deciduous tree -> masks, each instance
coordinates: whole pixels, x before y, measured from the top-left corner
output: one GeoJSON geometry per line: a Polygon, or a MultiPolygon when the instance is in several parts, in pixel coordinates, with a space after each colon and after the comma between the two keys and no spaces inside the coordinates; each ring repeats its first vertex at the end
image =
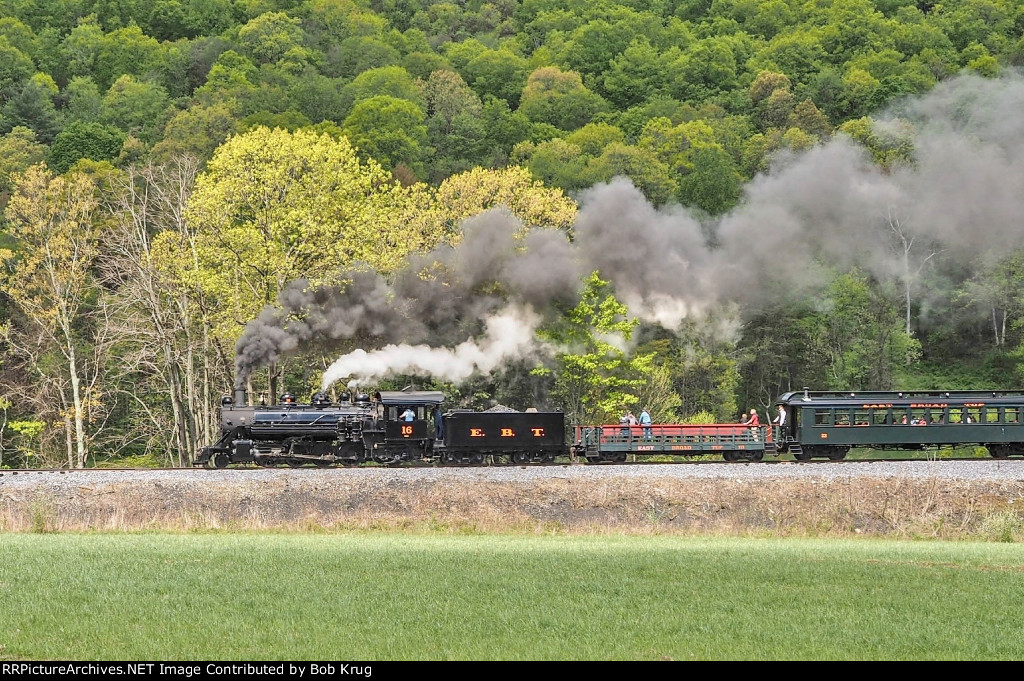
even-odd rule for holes
{"type": "Polygon", "coordinates": [[[175,156],[162,166],[131,167],[114,178],[104,205],[113,221],[103,240],[105,255],[99,268],[106,286],[114,291],[118,329],[133,340],[122,361],[132,367],[145,390],[133,385],[127,390],[128,409],[141,415],[132,421],[138,436],[152,449],[169,453],[176,464],[187,467],[200,444],[212,441],[216,428],[213,410],[213,396],[230,386],[230,353],[211,333],[210,309],[202,290],[175,275],[197,266],[199,234],[185,218],[185,211],[200,166],[197,157],[175,156]],[[177,245],[178,266],[170,266],[154,248],[154,238],[165,248],[169,244],[177,245]]]}
{"type": "Polygon", "coordinates": [[[274,303],[287,282],[302,277],[315,284],[338,279],[343,268],[359,260],[380,271],[390,271],[412,251],[428,246],[423,224],[410,219],[410,205],[419,194],[397,185],[375,161],[361,162],[349,141],[302,130],[292,133],[279,129],[258,128],[230,139],[213,155],[189,202],[187,217],[196,236],[195,261],[182,261],[179,240],[172,234],[154,239],[154,253],[179,281],[200,291],[215,322],[214,333],[226,343],[233,343],[243,327],[266,305],[274,303]]]}
{"type": "Polygon", "coordinates": [[[505,169],[493,170],[478,168],[452,176],[442,183],[436,193],[437,209],[442,218],[448,240],[457,238],[457,225],[466,218],[494,207],[505,206],[527,226],[551,227],[568,230],[575,220],[577,205],[559,189],[544,186],[542,182],[535,180],[525,168],[514,166],[505,169]]]}
{"type": "Polygon", "coordinates": [[[421,164],[426,152],[427,134],[424,111],[416,104],[407,100],[382,95],[359,101],[345,120],[343,128],[351,141],[363,154],[385,167],[392,168],[400,164],[408,166],[421,176],[424,170],[421,164]]]}
{"type": "Polygon", "coordinates": [[[552,324],[540,330],[538,336],[559,348],[552,367],[540,367],[534,372],[542,375],[554,374],[554,396],[565,412],[570,423],[601,423],[617,417],[625,406],[636,404],[638,391],[645,383],[644,377],[650,370],[653,354],[630,356],[620,347],[628,343],[637,324],[636,320],[628,317],[628,308],[614,297],[610,284],[594,272],[586,280],[580,302],[552,324]],[[619,338],[620,344],[612,343],[613,338],[619,338]]]}
{"type": "Polygon", "coordinates": [[[82,468],[89,454],[91,422],[100,412],[102,397],[98,383],[100,373],[96,361],[90,358],[91,347],[98,340],[89,336],[103,325],[90,326],[85,321],[92,313],[98,291],[93,271],[99,252],[100,231],[95,216],[97,205],[94,185],[88,177],[78,174],[68,177],[54,176],[40,163],[17,177],[15,189],[6,210],[11,235],[18,243],[18,253],[5,252],[6,267],[2,276],[3,291],[19,309],[31,331],[31,336],[54,350],[61,361],[52,365],[42,351],[22,352],[22,357],[33,364],[33,370],[41,380],[58,386],[60,402],[67,408],[60,416],[66,426],[69,463],[82,468]]]}
{"type": "Polygon", "coordinates": [[[607,103],[598,95],[585,87],[579,74],[573,71],[565,72],[553,66],[536,69],[529,77],[522,93],[519,110],[534,121],[549,123],[562,130],[574,130],[590,122],[596,114],[607,109],[607,103]]]}

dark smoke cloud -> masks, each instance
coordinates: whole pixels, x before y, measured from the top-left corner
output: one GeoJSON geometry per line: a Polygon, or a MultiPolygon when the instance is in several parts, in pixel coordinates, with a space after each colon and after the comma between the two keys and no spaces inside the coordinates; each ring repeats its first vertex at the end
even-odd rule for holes
{"type": "MultiPolygon", "coordinates": [[[[239,381],[252,369],[317,338],[373,337],[380,345],[393,344],[387,355],[401,365],[405,343],[452,347],[482,334],[490,318],[541,318],[509,311],[508,304],[547,315],[555,302],[573,303],[583,275],[598,269],[637,316],[669,326],[716,309],[756,312],[781,282],[794,293],[812,292],[826,282],[826,268],[857,266],[885,280],[906,284],[908,261],[915,267],[932,253],[965,271],[1024,246],[1024,93],[1024,79],[1016,75],[990,80],[966,76],[940,84],[930,94],[901,104],[900,117],[879,115],[878,135],[905,135],[913,147],[913,165],[882,171],[859,145],[840,136],[805,153],[778,157],[772,171],[749,182],[739,207],[714,222],[704,223],[680,206],[654,208],[628,180],[620,177],[582,192],[572,241],[556,230],[535,230],[517,239],[524,226],[505,210],[492,210],[464,221],[462,243],[416,257],[389,282],[373,274],[357,274],[344,289],[311,289],[299,282],[284,291],[280,308],[267,309],[248,327],[237,345],[239,381]]],[[[381,356],[374,357],[376,376],[382,371],[381,356]]],[[[928,290],[917,295],[940,296],[947,292],[928,290]]]]}
{"type": "Polygon", "coordinates": [[[312,287],[303,279],[290,282],[280,294],[278,306],[267,306],[254,321],[249,322],[236,344],[236,387],[242,387],[253,369],[274,361],[309,342],[317,340],[351,338],[360,335],[389,338],[422,334],[421,326],[414,315],[405,315],[392,296],[392,289],[379,274],[365,271],[352,271],[350,283],[344,287],[312,287]]]}
{"type": "MultiPolygon", "coordinates": [[[[496,328],[502,328],[501,319],[543,319],[526,309],[548,311],[554,302],[572,302],[580,283],[571,247],[563,233],[554,231],[528,233],[517,244],[516,235],[524,230],[522,223],[506,210],[496,209],[464,221],[463,240],[456,249],[444,244],[428,254],[414,256],[390,283],[376,273],[356,269],[340,276],[349,282],[341,286],[310,287],[304,279],[290,283],[280,295],[279,305],[266,307],[256,319],[248,324],[236,346],[236,382],[240,388],[253,370],[312,342],[364,337],[380,344],[402,344],[453,345],[484,331],[491,320],[496,328]],[[515,312],[507,308],[509,302],[520,306],[515,312]]],[[[487,346],[504,358],[521,357],[525,351],[513,352],[496,338],[487,346]]],[[[465,351],[477,366],[493,366],[491,359],[481,359],[480,348],[465,345],[465,351]]],[[[450,361],[451,376],[469,375],[450,361]]],[[[391,352],[397,362],[401,352],[391,352]]]]}

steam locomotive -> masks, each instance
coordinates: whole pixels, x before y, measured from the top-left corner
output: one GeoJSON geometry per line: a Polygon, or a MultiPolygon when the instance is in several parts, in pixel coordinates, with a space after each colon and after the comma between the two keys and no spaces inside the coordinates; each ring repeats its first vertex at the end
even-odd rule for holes
{"type": "Polygon", "coordinates": [[[983,445],[993,457],[1024,456],[1024,393],[980,391],[917,392],[804,392],[784,393],[777,402],[785,416],[782,424],[753,427],[738,424],[629,426],[620,424],[576,426],[568,433],[562,412],[477,412],[466,410],[441,411],[444,395],[436,391],[384,391],[333,402],[320,392],[307,404],[299,404],[287,392],[276,406],[246,406],[244,391],[221,400],[221,439],[200,451],[194,465],[223,468],[231,464],[349,466],[369,461],[390,465],[408,462],[436,462],[448,465],[477,465],[485,463],[543,463],[570,456],[592,463],[620,463],[632,457],[718,455],[727,461],[760,461],[766,456],[790,455],[799,462],[817,458],[843,460],[852,447],[917,450],[983,445]]]}
{"type": "Polygon", "coordinates": [[[453,465],[483,464],[488,456],[492,462],[525,463],[551,462],[558,456],[568,454],[564,415],[560,412],[475,412],[467,410],[441,411],[444,393],[433,391],[380,391],[372,394],[343,395],[341,402],[334,403],[323,393],[316,393],[309,404],[298,404],[291,393],[282,394],[279,405],[246,406],[244,391],[236,391],[235,396],[222,398],[220,409],[220,440],[200,451],[193,465],[222,468],[232,464],[255,464],[259,466],[352,466],[369,461],[388,465],[420,461],[453,465]]]}

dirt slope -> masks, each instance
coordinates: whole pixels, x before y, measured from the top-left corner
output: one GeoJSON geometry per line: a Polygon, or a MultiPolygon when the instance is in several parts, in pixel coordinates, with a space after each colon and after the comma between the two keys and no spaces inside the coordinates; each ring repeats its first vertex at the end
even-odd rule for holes
{"type": "Polygon", "coordinates": [[[1011,540],[1023,531],[1024,481],[1010,477],[970,479],[917,476],[777,476],[755,466],[728,468],[736,474],[694,477],[616,472],[576,474],[571,468],[549,474],[487,474],[486,470],[445,472],[399,471],[382,469],[269,471],[154,471],[0,475],[0,530],[17,531],[232,528],[238,529],[403,528],[461,531],[602,532],[710,534],[779,534],[919,536],[955,537],[981,535],[1011,540]],[[754,478],[739,474],[744,467],[759,471],[754,478]]]}

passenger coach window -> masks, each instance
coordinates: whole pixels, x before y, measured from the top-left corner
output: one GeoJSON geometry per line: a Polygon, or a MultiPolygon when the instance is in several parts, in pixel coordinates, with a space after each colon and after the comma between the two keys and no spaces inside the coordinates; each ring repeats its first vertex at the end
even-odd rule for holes
{"type": "Polygon", "coordinates": [[[832,424],[831,411],[826,409],[817,409],[815,412],[815,425],[823,426],[832,424]]]}
{"type": "Polygon", "coordinates": [[[962,410],[958,408],[949,408],[949,423],[962,423],[963,419],[962,410]]]}
{"type": "Polygon", "coordinates": [[[890,423],[889,414],[888,410],[872,410],[872,423],[875,425],[886,425],[890,423]]]}
{"type": "Polygon", "coordinates": [[[969,408],[964,411],[966,411],[965,422],[968,423],[981,423],[981,408],[969,408]]]}
{"type": "Polygon", "coordinates": [[[1007,423],[1019,423],[1019,408],[1015,407],[1005,407],[1004,410],[1004,421],[1007,423]]]}
{"type": "Polygon", "coordinates": [[[866,410],[854,410],[854,425],[869,425],[869,412],[866,410]]]}

